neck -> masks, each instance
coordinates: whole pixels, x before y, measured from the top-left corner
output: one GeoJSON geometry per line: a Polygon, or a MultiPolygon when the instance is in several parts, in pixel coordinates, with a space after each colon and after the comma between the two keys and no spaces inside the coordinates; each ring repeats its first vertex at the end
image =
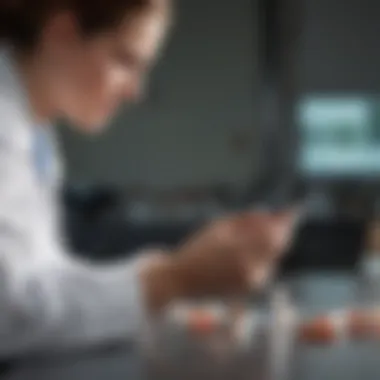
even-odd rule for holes
{"type": "Polygon", "coordinates": [[[33,55],[29,56],[20,54],[16,54],[15,60],[21,82],[25,90],[31,111],[37,123],[42,124],[47,124],[54,119],[55,115],[53,103],[49,94],[49,90],[48,81],[46,75],[47,70],[44,70],[43,66],[39,62],[39,58],[33,55]]]}

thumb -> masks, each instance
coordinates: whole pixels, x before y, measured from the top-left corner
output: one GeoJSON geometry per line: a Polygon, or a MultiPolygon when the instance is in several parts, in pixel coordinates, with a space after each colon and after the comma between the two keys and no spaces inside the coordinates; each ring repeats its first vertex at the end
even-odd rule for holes
{"type": "Polygon", "coordinates": [[[271,221],[271,232],[273,241],[277,249],[281,250],[286,248],[291,241],[295,228],[299,220],[299,216],[298,212],[293,210],[281,212],[273,215],[271,221]]]}

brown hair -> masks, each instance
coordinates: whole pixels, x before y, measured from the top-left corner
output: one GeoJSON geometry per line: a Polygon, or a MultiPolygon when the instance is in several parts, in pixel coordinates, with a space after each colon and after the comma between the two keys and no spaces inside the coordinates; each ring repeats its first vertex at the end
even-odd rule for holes
{"type": "Polygon", "coordinates": [[[0,0],[0,39],[10,44],[19,49],[24,50],[33,49],[37,43],[41,30],[51,14],[60,10],[65,10],[72,11],[77,18],[80,28],[85,35],[92,35],[117,26],[124,17],[138,13],[163,3],[167,0],[58,0],[0,0]]]}

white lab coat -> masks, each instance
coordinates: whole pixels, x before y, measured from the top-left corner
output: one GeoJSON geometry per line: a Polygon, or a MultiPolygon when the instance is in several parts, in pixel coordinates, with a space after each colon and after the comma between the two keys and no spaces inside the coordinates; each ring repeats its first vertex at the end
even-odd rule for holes
{"type": "Polygon", "coordinates": [[[138,262],[118,264],[113,267],[95,267],[79,262],[68,252],[60,236],[57,191],[59,183],[59,165],[57,156],[56,175],[51,182],[42,182],[37,172],[33,152],[33,144],[36,126],[9,50],[1,46],[0,53],[0,306],[0,358],[33,350],[89,345],[110,340],[123,340],[135,337],[145,316],[138,278],[138,262]]]}

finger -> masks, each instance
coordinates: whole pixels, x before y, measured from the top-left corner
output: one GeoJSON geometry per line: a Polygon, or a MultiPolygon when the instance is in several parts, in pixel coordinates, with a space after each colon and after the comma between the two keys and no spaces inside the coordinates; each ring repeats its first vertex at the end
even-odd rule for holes
{"type": "Polygon", "coordinates": [[[271,265],[266,262],[262,262],[261,264],[255,263],[251,263],[248,267],[247,265],[248,270],[247,275],[249,289],[253,290],[260,289],[266,286],[270,282],[273,277],[275,271],[274,270],[275,266],[271,265]]]}
{"type": "Polygon", "coordinates": [[[235,236],[239,238],[245,244],[256,243],[258,239],[264,232],[265,235],[270,228],[272,217],[269,213],[252,213],[243,215],[233,221],[233,225],[235,236]]]}
{"type": "Polygon", "coordinates": [[[290,239],[292,229],[293,213],[286,213],[272,214],[268,212],[252,213],[242,214],[234,219],[230,223],[225,225],[230,234],[231,240],[235,242],[237,248],[251,252],[257,258],[261,257],[266,259],[277,258],[286,248],[290,239]]]}
{"type": "Polygon", "coordinates": [[[245,228],[240,230],[242,242],[246,245],[257,258],[269,259],[273,256],[276,256],[276,252],[281,248],[285,232],[282,228],[283,224],[279,222],[276,218],[269,214],[262,214],[253,216],[249,220],[245,220],[247,224],[245,228]]]}
{"type": "Polygon", "coordinates": [[[278,213],[274,213],[273,216],[278,223],[288,224],[287,225],[293,228],[301,221],[303,214],[303,210],[300,208],[291,208],[293,209],[286,210],[278,213]]]}
{"type": "Polygon", "coordinates": [[[282,215],[277,215],[273,217],[272,224],[272,228],[271,232],[274,245],[275,243],[275,250],[282,251],[288,247],[291,242],[295,232],[296,223],[297,223],[296,217],[292,214],[284,214],[282,215]]]}

